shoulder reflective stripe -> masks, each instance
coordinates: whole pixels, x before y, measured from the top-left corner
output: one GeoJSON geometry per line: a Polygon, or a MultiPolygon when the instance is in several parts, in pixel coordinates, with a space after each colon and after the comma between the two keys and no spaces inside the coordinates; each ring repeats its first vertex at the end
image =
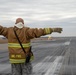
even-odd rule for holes
{"type": "Polygon", "coordinates": [[[50,34],[50,28],[45,28],[45,30],[46,34],[50,34]]]}
{"type": "MultiPolygon", "coordinates": [[[[21,48],[20,44],[16,43],[8,43],[8,47],[14,47],[21,48]]],[[[25,43],[27,44],[22,44],[24,48],[25,47],[30,47],[30,43],[25,43]]]]}

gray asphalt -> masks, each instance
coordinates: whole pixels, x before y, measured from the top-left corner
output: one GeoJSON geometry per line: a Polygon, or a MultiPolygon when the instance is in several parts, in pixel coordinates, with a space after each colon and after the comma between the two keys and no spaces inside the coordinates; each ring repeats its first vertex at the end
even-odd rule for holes
{"type": "MultiPolygon", "coordinates": [[[[37,39],[37,40],[31,42],[32,48],[32,50],[34,54],[34,61],[32,61],[33,69],[33,74],[31,75],[76,75],[76,70],[75,72],[76,68],[76,50],[75,52],[76,48],[76,38],[74,37],[65,37],[61,38],[55,38],[52,40],[41,40],[37,39]]],[[[9,59],[8,54],[9,56],[8,51],[7,44],[0,44],[0,50],[1,48],[0,53],[0,75],[10,75],[11,71],[11,64],[9,63],[9,59]]]]}

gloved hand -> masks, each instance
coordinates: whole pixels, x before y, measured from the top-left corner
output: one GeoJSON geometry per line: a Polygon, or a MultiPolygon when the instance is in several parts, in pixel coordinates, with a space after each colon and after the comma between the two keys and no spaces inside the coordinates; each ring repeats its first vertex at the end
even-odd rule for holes
{"type": "Polygon", "coordinates": [[[62,32],[62,28],[52,28],[53,32],[56,32],[61,33],[62,32]]]}

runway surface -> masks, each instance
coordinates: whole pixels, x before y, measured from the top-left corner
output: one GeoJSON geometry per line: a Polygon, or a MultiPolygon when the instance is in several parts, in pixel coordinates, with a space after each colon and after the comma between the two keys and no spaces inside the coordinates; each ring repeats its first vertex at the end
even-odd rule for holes
{"type": "MultiPolygon", "coordinates": [[[[31,42],[32,48],[32,50],[34,54],[34,61],[32,61],[33,70],[33,74],[31,75],[76,75],[76,70],[75,72],[76,68],[76,38],[74,37],[62,37],[64,38],[58,37],[60,38],[55,38],[52,40],[41,40],[37,39],[37,40],[31,42]]],[[[0,75],[12,75],[10,74],[11,72],[11,66],[9,62],[9,58],[8,55],[9,55],[7,46],[9,45],[6,44],[0,44],[0,75]]]]}

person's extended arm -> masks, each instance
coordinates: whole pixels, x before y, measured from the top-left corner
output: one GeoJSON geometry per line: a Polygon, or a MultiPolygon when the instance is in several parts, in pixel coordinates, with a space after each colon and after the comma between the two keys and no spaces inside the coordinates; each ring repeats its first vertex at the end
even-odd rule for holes
{"type": "Polygon", "coordinates": [[[40,28],[39,29],[37,28],[30,28],[27,30],[27,34],[29,38],[37,38],[41,36],[48,35],[46,34],[51,34],[52,32],[56,32],[61,33],[62,29],[63,28],[42,28],[44,29],[40,28]]]}
{"type": "Polygon", "coordinates": [[[7,27],[4,27],[0,25],[0,35],[2,35],[6,37],[7,37],[8,29],[7,27]]]}

